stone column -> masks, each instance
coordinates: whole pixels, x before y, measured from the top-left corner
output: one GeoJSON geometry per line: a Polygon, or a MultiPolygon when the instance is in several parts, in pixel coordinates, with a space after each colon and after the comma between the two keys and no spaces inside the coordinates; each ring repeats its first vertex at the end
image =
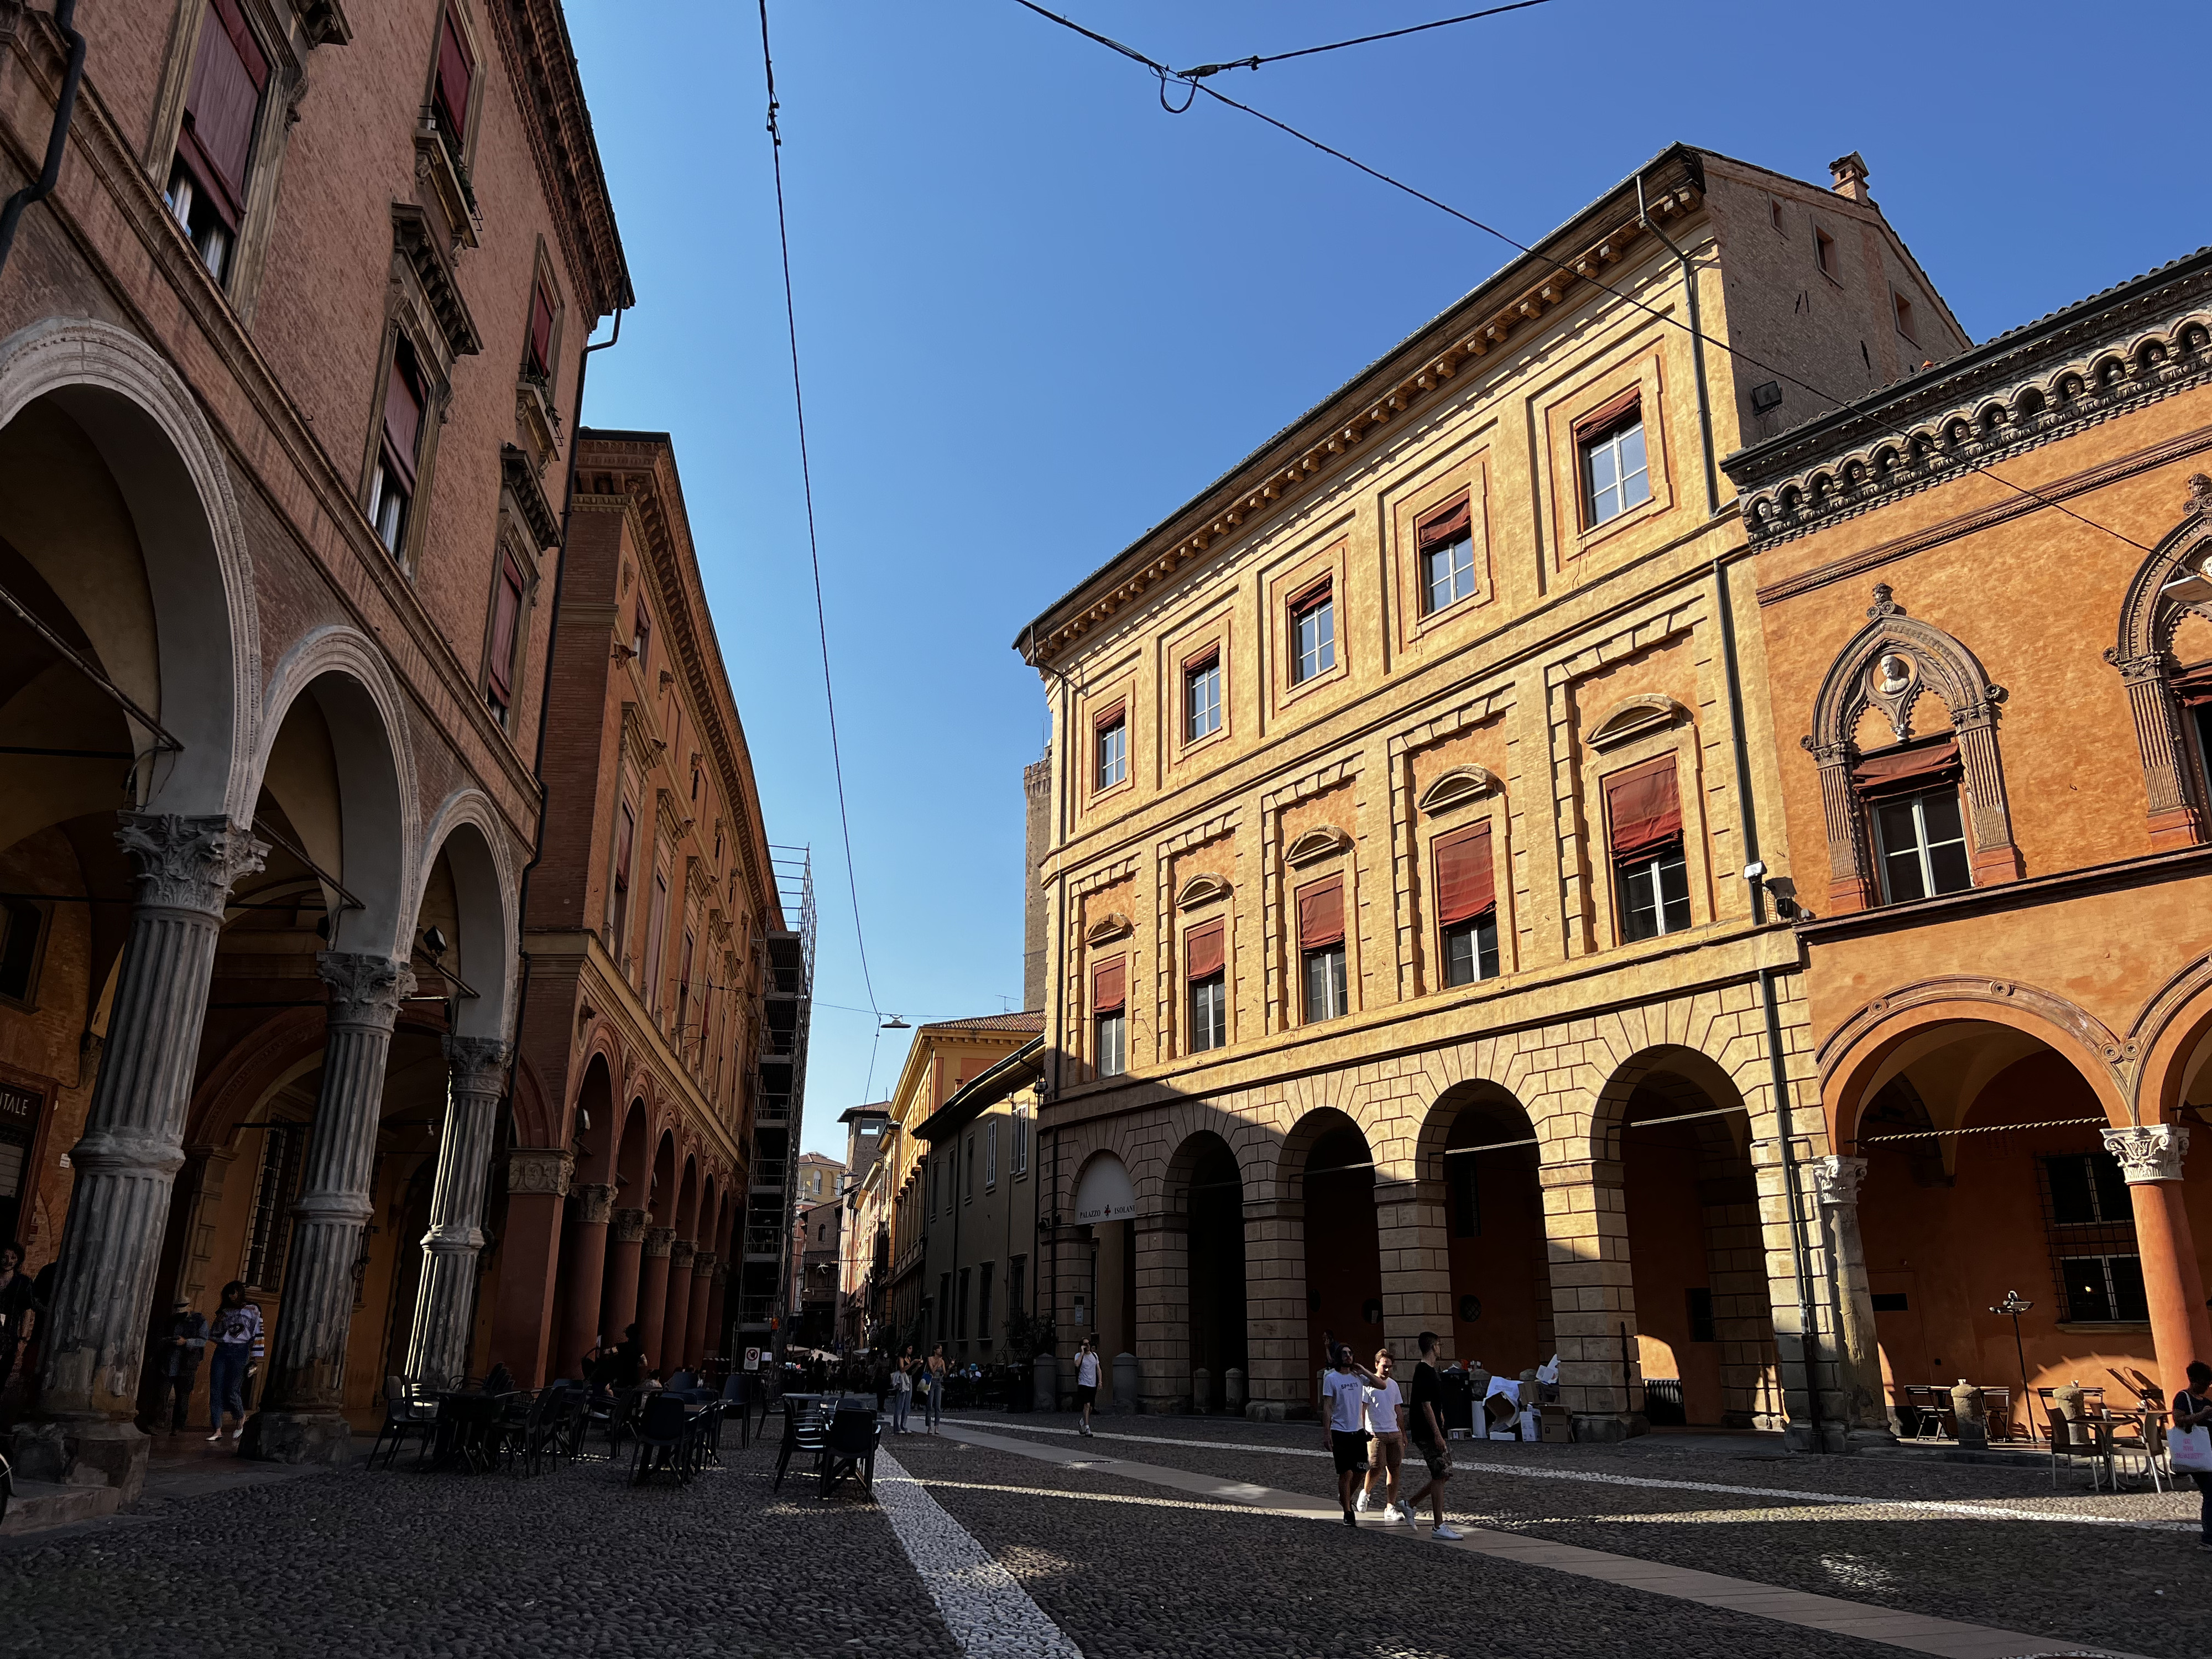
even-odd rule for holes
{"type": "Polygon", "coordinates": [[[627,1328],[638,1319],[641,1249],[649,1217],[644,1209],[614,1209],[606,1256],[603,1316],[599,1330],[612,1342],[620,1343],[627,1328]]]}
{"type": "Polygon", "coordinates": [[[1311,1407],[1313,1382],[1307,1370],[1310,1339],[1306,1296],[1304,1198],[1249,1198],[1244,1203],[1247,1291],[1247,1345],[1249,1364],[1246,1415],[1254,1420],[1280,1422],[1292,1408],[1311,1407]]]}
{"type": "Polygon", "coordinates": [[[1869,1166],[1865,1158],[1831,1155],[1813,1159],[1809,1169],[1822,1215],[1838,1307],[1838,1389],[1845,1448],[1894,1443],[1895,1436],[1882,1389],[1880,1356],[1859,1218],[1858,1195],[1869,1166]]]}
{"type": "MultiPolygon", "coordinates": [[[[561,1271],[563,1223],[574,1160],[572,1152],[561,1147],[512,1147],[508,1153],[506,1206],[491,1329],[490,1358],[506,1364],[520,1388],[537,1388],[551,1379],[548,1351],[554,1339],[553,1316],[561,1271]]],[[[552,1368],[574,1361],[583,1350],[565,1356],[553,1355],[552,1368]]],[[[591,1294],[595,1315],[599,1287],[595,1276],[591,1294]]]]}
{"type": "Polygon", "coordinates": [[[343,1462],[350,1457],[351,1428],[342,1412],[346,1351],[355,1304],[355,1270],[364,1227],[371,1216],[374,1157],[390,1039],[402,1001],[413,991],[414,977],[404,963],[374,955],[324,952],[317,970],[331,988],[322,1080],[294,1218],[280,1319],[271,1344],[260,1407],[250,1421],[240,1450],[249,1456],[284,1462],[343,1462]]]}
{"type": "Polygon", "coordinates": [[[200,1042],[215,951],[233,884],[259,868],[267,848],[226,817],[125,813],[117,836],[132,864],[133,901],[105,1044],[82,1136],[70,1152],[74,1181],[42,1341],[43,1420],[21,1425],[15,1442],[17,1475],[60,1480],[76,1464],[100,1473],[132,1504],[143,1488],[148,1441],[133,1424],[154,1288],[200,1042]]]}
{"type": "Polygon", "coordinates": [[[1134,1217],[1132,1225],[1133,1244],[1137,1252],[1137,1304],[1133,1322],[1136,1333],[1141,1394],[1136,1407],[1148,1413],[1170,1413],[1187,1411],[1190,1405],[1190,1300],[1188,1220],[1184,1215],[1154,1213],[1134,1217]]]}
{"type": "MultiPolygon", "coordinates": [[[[1446,1188],[1443,1180],[1378,1181],[1374,1190],[1382,1278],[1385,1339],[1399,1371],[1409,1380],[1418,1358],[1418,1335],[1423,1329],[1437,1332],[1449,1346],[1454,1331],[1446,1188]]],[[[1450,1355],[1463,1361],[1472,1356],[1450,1355]]]]}
{"type": "MultiPolygon", "coordinates": [[[[577,1208],[569,1241],[568,1300],[565,1323],[557,1352],[551,1358],[554,1374],[564,1376],[600,1340],[604,1284],[607,1270],[609,1229],[615,1189],[611,1185],[587,1183],[574,1188],[577,1208]]],[[[618,1341],[618,1332],[606,1334],[618,1341]]]]}
{"type": "Polygon", "coordinates": [[[668,1357],[662,1366],[664,1376],[685,1364],[688,1358],[692,1261],[696,1248],[690,1240],[677,1238],[671,1243],[667,1273],[667,1286],[663,1323],[662,1345],[668,1357]]]}
{"type": "Polygon", "coordinates": [[[485,1240],[481,1224],[498,1100],[511,1050],[500,1040],[447,1036],[441,1041],[449,1065],[448,1106],[441,1129],[428,1231],[421,1241],[423,1258],[406,1360],[406,1376],[418,1382],[443,1388],[468,1371],[476,1304],[477,1259],[485,1240]]]}
{"type": "Polygon", "coordinates": [[[688,1359],[702,1362],[720,1352],[719,1337],[709,1321],[710,1304],[715,1281],[716,1254],[710,1250],[696,1251],[692,1259],[689,1309],[686,1322],[688,1359]]]}
{"type": "Polygon", "coordinates": [[[1611,1158],[1543,1163],[1540,1167],[1562,1401],[1574,1414],[1576,1437],[1583,1441],[1618,1440],[1646,1432],[1640,1367],[1636,1359],[1637,1326],[1620,1161],[1611,1158]]]}
{"type": "Polygon", "coordinates": [[[645,1232],[638,1288],[638,1322],[647,1364],[665,1373],[673,1368],[667,1362],[663,1346],[666,1326],[666,1298],[671,1254],[675,1232],[672,1227],[648,1227],[645,1232]]]}
{"type": "Polygon", "coordinates": [[[2185,1368],[2191,1361],[2212,1356],[2212,1321],[2208,1321],[2203,1285],[2185,1206],[2182,1167],[2191,1133],[2186,1127],[2161,1122],[2103,1131],[2106,1146],[2118,1161],[2130,1190],[2160,1377],[2169,1396],[2186,1387],[2185,1368]]]}

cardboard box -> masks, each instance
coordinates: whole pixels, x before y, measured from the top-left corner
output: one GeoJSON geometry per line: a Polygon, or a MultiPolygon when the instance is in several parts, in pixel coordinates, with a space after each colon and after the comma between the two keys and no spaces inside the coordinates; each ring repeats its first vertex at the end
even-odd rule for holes
{"type": "Polygon", "coordinates": [[[1571,1443],[1573,1438],[1571,1418],[1568,1408],[1562,1405],[1547,1405],[1541,1408],[1540,1439],[1542,1443],[1571,1443]]]}

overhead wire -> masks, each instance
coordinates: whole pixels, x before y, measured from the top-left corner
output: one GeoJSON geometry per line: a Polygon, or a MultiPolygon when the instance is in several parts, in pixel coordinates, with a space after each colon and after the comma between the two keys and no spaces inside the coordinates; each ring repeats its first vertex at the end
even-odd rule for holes
{"type": "MultiPolygon", "coordinates": [[[[1030,0],[1013,0],[1014,3],[1144,65],[1162,79],[1162,106],[1182,112],[1165,100],[1165,83],[1177,80],[1218,102],[1242,112],[1550,266],[1586,282],[1601,292],[1745,363],[1844,410],[1855,401],[1838,396],[1658,308],[1653,304],[1545,254],[1501,229],[1269,114],[1235,99],[1124,44],[1107,37],[1030,0]]],[[[1996,484],[2148,555],[2156,550],[2035,489],[2000,476],[1987,465],[1966,456],[1941,455],[1944,462],[1982,476],[1996,484]]],[[[1915,435],[1899,423],[1872,415],[1873,423],[1911,445],[1915,435]]]]}
{"type": "Polygon", "coordinates": [[[781,137],[769,43],[767,0],[758,0],[767,105],[766,129],[770,135],[797,432],[833,769],[856,943],[865,988],[878,1019],[863,929],[836,708],[805,422],[783,178],[781,165],[781,137]]]}
{"type": "Polygon", "coordinates": [[[1257,55],[1224,63],[1205,64],[1175,72],[1179,77],[1192,81],[1237,68],[1255,70],[1265,64],[1285,61],[1395,39],[1548,3],[1548,0],[1513,0],[1512,3],[1494,6],[1481,10],[1332,43],[1274,54],[1257,55]]]}

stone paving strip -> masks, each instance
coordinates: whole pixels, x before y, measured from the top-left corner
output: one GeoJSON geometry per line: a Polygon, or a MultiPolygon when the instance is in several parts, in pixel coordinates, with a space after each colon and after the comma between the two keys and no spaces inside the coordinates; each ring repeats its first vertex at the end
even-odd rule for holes
{"type": "MultiPolygon", "coordinates": [[[[1861,1603],[1516,1534],[1474,1528],[1452,1548],[1763,1619],[1948,1659],[2051,1659],[2061,1652],[2103,1659],[2144,1659],[2142,1656],[2107,1648],[2051,1648],[2051,1638],[1861,1603]]],[[[1122,1458],[1089,1455],[1080,1449],[1014,1437],[962,1419],[945,1419],[943,1430],[967,1443],[1075,1469],[1091,1469],[1291,1517],[1337,1523],[1342,1515],[1332,1501],[1122,1458]]],[[[1236,1443],[1178,1441],[1169,1437],[1097,1434],[1126,1443],[1237,1447],[1236,1443]]],[[[1773,1495],[1771,1489],[1733,1489],[1701,1482],[1692,1489],[1773,1495]]],[[[1069,1433],[1024,1425],[1023,1433],[1069,1433]]],[[[1969,1504],[1941,1507],[1984,1516],[1969,1504]]],[[[1626,1477],[1607,1477],[1621,1484],[1643,1484],[1626,1477]]]]}
{"type": "Polygon", "coordinates": [[[1036,1604],[1020,1583],[931,1497],[889,1451],[878,1450],[872,1489],[899,1542],[936,1605],[948,1630],[969,1659],[1084,1659],[1079,1650],[1036,1604]]]}
{"type": "MultiPolygon", "coordinates": [[[[1970,1500],[1934,1500],[1834,1494],[1790,1488],[1726,1484],[1534,1466],[1486,1460],[1459,1468],[1482,1474],[1797,1501],[1803,1504],[1888,1509],[1942,1514],[1986,1521],[2018,1521],[2126,1528],[2157,1532],[2197,1533],[2199,1527],[2191,1522],[2147,1519],[2070,1510],[2006,1507],[1970,1500]]],[[[1238,1451],[1325,1460],[1332,1455],[1317,1448],[1151,1436],[1100,1431],[1091,1437],[1131,1443],[1238,1451]]],[[[1027,1425],[1008,1427],[947,1418],[945,1427],[997,1432],[1075,1437],[1073,1429],[1027,1425]]]]}

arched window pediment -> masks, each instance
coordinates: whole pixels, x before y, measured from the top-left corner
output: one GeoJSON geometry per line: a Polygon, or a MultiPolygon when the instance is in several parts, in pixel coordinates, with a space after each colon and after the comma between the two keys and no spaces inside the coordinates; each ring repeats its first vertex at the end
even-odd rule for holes
{"type": "Polygon", "coordinates": [[[1483,767],[1469,764],[1453,767],[1443,773],[1423,792],[1416,805],[1423,814],[1431,816],[1456,808],[1481,797],[1498,792],[1503,787],[1497,777],[1483,767]]]}
{"type": "Polygon", "coordinates": [[[2212,788],[2185,759],[2188,749],[2182,736],[2182,696],[2173,651],[2177,631],[2191,616],[2212,617],[2212,477],[2198,473],[2190,477],[2183,519],[2140,565],[2123,599],[2117,641],[2104,655],[2120,672],[2130,702],[2145,776],[2148,836],[2153,851],[2202,842],[2212,817],[2212,788]]]}
{"type": "Polygon", "coordinates": [[[1177,893],[1176,902],[1178,910],[1190,910],[1224,898],[1231,892],[1231,884],[1224,878],[1209,872],[1200,872],[1186,881],[1177,893]]]}
{"type": "Polygon", "coordinates": [[[1322,825],[1304,831],[1291,842],[1284,854],[1287,862],[1295,866],[1314,863],[1340,854],[1350,846],[1352,838],[1345,830],[1332,825],[1322,825]]]}
{"type": "Polygon", "coordinates": [[[1095,945],[1128,935],[1134,930],[1129,916],[1115,912],[1108,914],[1089,926],[1085,933],[1085,945],[1095,945]]]}
{"type": "Polygon", "coordinates": [[[1656,693],[1631,696],[1612,708],[1594,728],[1588,740],[1591,746],[1603,751],[1689,720],[1689,711],[1674,699],[1656,693]]]}

